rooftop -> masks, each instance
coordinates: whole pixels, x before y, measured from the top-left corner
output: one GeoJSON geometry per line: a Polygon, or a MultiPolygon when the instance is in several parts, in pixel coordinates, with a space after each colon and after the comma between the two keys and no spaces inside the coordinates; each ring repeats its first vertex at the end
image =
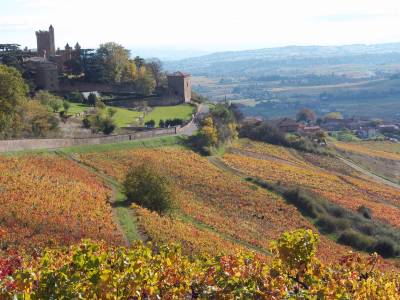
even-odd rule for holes
{"type": "Polygon", "coordinates": [[[182,71],[178,71],[176,72],[175,72],[171,74],[167,75],[169,76],[178,77],[190,77],[191,75],[192,74],[181,72],[182,71]]]}

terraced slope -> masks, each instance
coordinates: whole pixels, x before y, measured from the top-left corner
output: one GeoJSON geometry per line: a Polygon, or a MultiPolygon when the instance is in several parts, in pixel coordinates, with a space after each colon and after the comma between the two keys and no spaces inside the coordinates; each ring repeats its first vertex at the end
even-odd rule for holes
{"type": "MultiPolygon", "coordinates": [[[[188,248],[195,251],[213,248],[212,252],[225,251],[231,251],[229,244],[235,247],[243,247],[266,254],[271,240],[277,238],[282,232],[298,228],[315,228],[309,221],[300,214],[294,206],[287,204],[282,197],[274,193],[257,187],[230,173],[219,169],[211,164],[207,159],[189,150],[169,148],[161,149],[139,149],[97,153],[81,153],[78,158],[83,162],[121,181],[130,166],[134,167],[144,161],[152,161],[154,165],[159,166],[161,172],[172,177],[176,185],[177,205],[177,211],[171,216],[163,217],[150,213],[144,209],[136,209],[141,218],[140,225],[154,241],[175,241],[183,243],[188,248]],[[219,241],[210,243],[218,237],[219,241]],[[199,236],[194,240],[193,236],[199,236]]],[[[326,259],[332,259],[339,256],[345,252],[345,248],[323,237],[319,254],[326,259]]]]}

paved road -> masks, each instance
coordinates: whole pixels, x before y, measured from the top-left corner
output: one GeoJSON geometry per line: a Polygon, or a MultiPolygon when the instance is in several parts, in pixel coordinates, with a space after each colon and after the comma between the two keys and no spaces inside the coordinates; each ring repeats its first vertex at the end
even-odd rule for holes
{"type": "Polygon", "coordinates": [[[209,112],[209,106],[204,104],[199,104],[198,107],[197,112],[194,118],[193,118],[191,122],[184,127],[182,129],[179,133],[185,135],[190,136],[195,134],[198,129],[198,121],[200,116],[206,114],[209,112]]]}

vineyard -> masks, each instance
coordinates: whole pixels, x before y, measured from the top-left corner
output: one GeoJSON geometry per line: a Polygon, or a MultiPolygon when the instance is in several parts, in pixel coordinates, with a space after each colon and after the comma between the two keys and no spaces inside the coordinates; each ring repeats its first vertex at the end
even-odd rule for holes
{"type": "MultiPolygon", "coordinates": [[[[177,209],[173,216],[174,222],[170,223],[167,218],[159,217],[141,210],[141,214],[146,213],[150,217],[142,218],[143,222],[139,225],[158,241],[181,241],[190,245],[190,249],[209,247],[200,239],[187,240],[187,232],[193,231],[194,227],[204,236],[208,235],[221,240],[214,245],[221,245],[227,240],[231,243],[263,253],[268,249],[270,241],[278,237],[282,232],[299,228],[309,228],[316,229],[293,206],[289,205],[277,194],[256,187],[229,173],[222,171],[209,163],[207,159],[191,151],[173,148],[141,149],[96,153],[85,153],[79,154],[79,160],[101,171],[122,181],[129,167],[137,165],[144,161],[151,161],[152,165],[159,166],[160,171],[171,177],[175,184],[177,197],[176,201],[177,209]],[[158,226],[170,227],[175,226],[174,237],[169,231],[157,230],[158,226]]],[[[347,249],[323,237],[320,244],[319,255],[322,259],[330,260],[336,258],[347,249]]]]}
{"type": "Polygon", "coordinates": [[[333,144],[339,149],[345,151],[353,152],[375,157],[392,160],[400,160],[400,147],[398,143],[388,142],[389,141],[370,142],[366,142],[346,143],[337,141],[333,144]]]}
{"type": "Polygon", "coordinates": [[[364,179],[361,175],[348,170],[344,172],[339,173],[340,167],[340,162],[333,165],[334,159],[315,159],[313,160],[318,166],[311,164],[294,165],[292,160],[286,162],[265,158],[256,158],[251,156],[228,153],[224,155],[224,162],[230,166],[245,172],[250,176],[258,177],[267,181],[306,188],[318,193],[331,201],[351,210],[356,211],[360,206],[365,206],[371,209],[375,217],[398,227],[400,226],[400,194],[397,189],[389,187],[364,179]],[[326,165],[332,163],[331,167],[326,165]]]}
{"type": "Polygon", "coordinates": [[[90,238],[96,240],[103,240],[115,244],[121,244],[121,236],[118,232],[112,218],[111,209],[107,201],[111,194],[110,190],[92,174],[77,165],[55,155],[28,155],[30,156],[7,157],[0,157],[0,190],[1,194],[0,201],[0,230],[5,231],[0,243],[3,247],[10,246],[24,246],[33,247],[59,244],[64,245],[77,242],[84,238],[90,238]]]}
{"type": "MultiPolygon", "coordinates": [[[[369,217],[391,225],[396,231],[400,225],[400,194],[397,190],[369,180],[334,157],[302,153],[282,147],[239,139],[220,157],[207,158],[180,146],[118,148],[60,153],[29,154],[0,157],[0,206],[0,299],[8,299],[17,294],[40,300],[47,292],[56,297],[76,298],[79,290],[84,298],[126,299],[126,295],[138,295],[152,299],[167,297],[223,297],[237,292],[237,297],[271,299],[309,296],[318,298],[322,295],[333,299],[339,295],[344,299],[356,294],[361,298],[380,299],[380,295],[394,295],[386,299],[398,299],[400,278],[389,270],[399,269],[398,259],[381,259],[362,253],[349,255],[350,247],[340,244],[335,234],[315,236],[321,226],[302,212],[300,208],[289,201],[284,193],[263,186],[264,182],[279,187],[300,187],[323,197],[326,201],[356,213],[363,207],[369,217]],[[153,243],[148,245],[133,241],[130,248],[120,247],[126,240],[114,212],[115,193],[124,191],[120,188],[128,171],[144,163],[150,165],[173,183],[174,207],[168,214],[160,214],[134,204],[128,204],[125,216],[135,223],[139,238],[153,243]],[[34,258],[25,253],[35,252],[34,258]],[[73,281],[64,280],[76,276],[73,281]],[[260,179],[258,183],[250,178],[260,179]]],[[[344,213],[336,208],[336,214],[344,213]]],[[[392,230],[383,226],[380,230],[392,230]]]]}
{"type": "Polygon", "coordinates": [[[400,274],[390,271],[383,272],[376,268],[380,259],[375,255],[364,258],[352,253],[344,256],[334,264],[322,264],[315,256],[319,236],[308,230],[299,230],[283,234],[271,244],[272,258],[268,260],[254,254],[243,252],[227,255],[216,256],[202,255],[187,256],[182,253],[179,246],[165,245],[155,248],[154,244],[145,245],[138,243],[129,248],[108,246],[103,243],[98,244],[88,241],[69,248],[52,249],[32,259],[16,254],[6,259],[0,259],[0,299],[277,299],[400,299],[400,274]]]}

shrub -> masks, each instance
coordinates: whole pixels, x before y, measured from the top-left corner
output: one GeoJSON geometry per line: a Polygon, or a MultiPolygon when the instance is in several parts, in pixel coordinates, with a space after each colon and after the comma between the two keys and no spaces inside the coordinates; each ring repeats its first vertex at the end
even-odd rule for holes
{"type": "Polygon", "coordinates": [[[125,179],[124,184],[125,191],[129,201],[159,213],[164,213],[171,209],[173,201],[172,185],[169,179],[158,172],[156,168],[148,162],[142,164],[137,167],[131,167],[128,172],[125,179]]]}
{"type": "Polygon", "coordinates": [[[361,214],[364,218],[368,219],[372,219],[372,213],[371,209],[367,208],[369,207],[364,206],[360,206],[357,210],[357,212],[361,214]]]}
{"type": "Polygon", "coordinates": [[[308,196],[303,193],[298,189],[291,189],[284,192],[284,196],[288,201],[294,205],[304,214],[312,218],[317,218],[321,209],[313,200],[312,198],[308,196]]]}
{"type": "Polygon", "coordinates": [[[109,135],[110,134],[115,130],[116,126],[116,125],[112,119],[108,117],[105,117],[101,122],[101,131],[105,134],[109,135]]]}
{"type": "Polygon", "coordinates": [[[91,128],[94,133],[102,132],[105,134],[111,134],[116,128],[117,127],[114,121],[111,116],[112,114],[109,110],[105,109],[97,109],[95,114],[87,116],[83,119],[83,127],[87,128],[91,128]]]}
{"type": "Polygon", "coordinates": [[[373,247],[375,240],[369,237],[357,232],[353,230],[346,230],[340,234],[339,239],[338,237],[338,242],[352,247],[359,250],[370,251],[373,247]]]}
{"type": "Polygon", "coordinates": [[[323,216],[319,217],[316,223],[316,224],[321,231],[329,234],[334,232],[337,230],[335,218],[328,216],[323,216]]]}
{"type": "Polygon", "coordinates": [[[382,238],[377,241],[376,242],[374,246],[374,251],[381,255],[381,256],[386,258],[390,257],[394,257],[397,253],[398,255],[395,244],[392,240],[386,238],[382,238]]]}
{"type": "Polygon", "coordinates": [[[70,100],[72,102],[78,103],[82,103],[84,102],[84,98],[80,92],[76,91],[77,92],[73,92],[68,95],[67,96],[68,100],[70,100]]]}
{"type": "Polygon", "coordinates": [[[154,128],[155,126],[155,121],[154,120],[150,120],[146,122],[145,121],[145,126],[148,128],[154,128]]]}
{"type": "Polygon", "coordinates": [[[375,227],[372,223],[370,224],[362,224],[358,229],[363,233],[370,236],[373,236],[375,232],[375,227]]]}

